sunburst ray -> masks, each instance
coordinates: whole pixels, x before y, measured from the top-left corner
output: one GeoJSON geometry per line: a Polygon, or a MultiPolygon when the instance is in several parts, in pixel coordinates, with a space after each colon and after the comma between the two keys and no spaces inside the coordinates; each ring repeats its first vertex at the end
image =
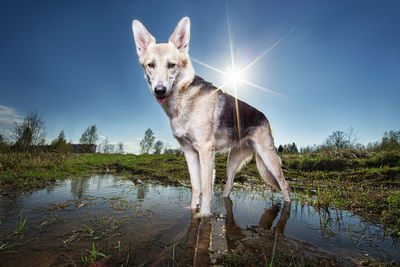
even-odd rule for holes
{"type": "Polygon", "coordinates": [[[259,85],[256,84],[243,79],[239,80],[243,83],[244,83],[251,86],[259,89],[269,93],[283,97],[287,97],[285,95],[281,94],[270,89],[268,89],[259,85]]]}
{"type": "Polygon", "coordinates": [[[246,71],[259,61],[259,60],[276,47],[283,41],[291,34],[300,26],[300,25],[301,24],[297,25],[288,31],[282,38],[275,42],[268,48],[265,50],[257,57],[250,63],[240,71],[242,73],[246,71]]]}
{"type": "Polygon", "coordinates": [[[226,75],[229,73],[223,71],[219,69],[209,65],[196,59],[192,57],[191,56],[191,60],[205,67],[220,73],[226,75]]]}

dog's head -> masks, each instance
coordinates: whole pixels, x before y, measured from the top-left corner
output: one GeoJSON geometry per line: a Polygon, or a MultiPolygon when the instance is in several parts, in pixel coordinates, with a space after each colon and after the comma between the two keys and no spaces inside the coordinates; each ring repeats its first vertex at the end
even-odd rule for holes
{"type": "Polygon", "coordinates": [[[164,43],[156,44],[155,38],[149,33],[142,23],[137,20],[133,20],[132,27],[139,61],[142,65],[144,69],[144,73],[151,92],[160,104],[166,101],[174,89],[179,89],[181,85],[191,81],[194,76],[194,72],[188,52],[189,50],[190,28],[190,19],[184,16],[178,24],[169,39],[169,43],[164,43]]]}

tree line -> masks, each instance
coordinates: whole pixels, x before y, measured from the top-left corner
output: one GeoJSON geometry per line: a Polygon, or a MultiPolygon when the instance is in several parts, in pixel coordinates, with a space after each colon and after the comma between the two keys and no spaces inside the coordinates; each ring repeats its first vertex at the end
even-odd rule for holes
{"type": "MultiPolygon", "coordinates": [[[[46,145],[46,137],[47,133],[46,129],[46,125],[40,114],[36,111],[27,114],[22,122],[16,122],[13,127],[9,130],[7,134],[0,133],[0,151],[29,152],[37,151],[60,152],[83,152],[96,152],[96,151],[92,151],[98,140],[98,130],[96,125],[91,125],[86,129],[83,132],[79,140],[79,144],[73,144],[72,141],[67,142],[64,130],[61,130],[57,138],[51,141],[50,145],[46,145]]],[[[116,146],[108,142],[107,136],[103,142],[97,146],[97,152],[107,153],[124,153],[124,146],[122,142],[119,142],[116,146]]]]}
{"type": "Polygon", "coordinates": [[[145,132],[143,137],[140,142],[140,153],[143,154],[150,154],[151,152],[154,154],[182,154],[182,152],[178,149],[171,148],[168,144],[163,144],[165,143],[160,140],[156,140],[156,138],[152,129],[148,128],[145,132]]]}
{"type": "MultiPolygon", "coordinates": [[[[46,125],[39,113],[36,111],[27,114],[22,122],[16,122],[7,134],[0,134],[0,151],[5,151],[28,152],[35,150],[41,150],[57,152],[96,152],[91,150],[98,140],[98,130],[96,125],[91,125],[83,131],[80,139],[78,149],[76,144],[72,144],[72,141],[67,142],[64,130],[61,130],[57,138],[51,141],[50,145],[46,145],[46,125]]],[[[299,149],[295,143],[280,145],[276,150],[281,153],[308,153],[320,150],[333,150],[338,151],[346,149],[362,149],[371,151],[388,150],[395,150],[400,149],[400,131],[396,131],[392,130],[384,132],[383,136],[380,141],[363,145],[359,143],[359,137],[356,131],[352,127],[344,131],[338,130],[332,132],[325,140],[323,144],[303,147],[299,149]]],[[[141,154],[183,154],[179,149],[172,148],[161,140],[157,140],[152,129],[148,128],[145,133],[139,144],[141,154]]],[[[107,136],[102,143],[97,144],[97,152],[104,153],[124,153],[124,144],[121,142],[115,145],[110,143],[107,136]]]]}
{"type": "Polygon", "coordinates": [[[355,130],[351,127],[345,131],[339,130],[333,131],[325,140],[322,144],[318,145],[308,146],[298,149],[295,143],[283,145],[279,145],[277,151],[281,153],[308,153],[323,150],[327,150],[338,151],[348,149],[358,149],[372,151],[384,151],[396,150],[400,149],[400,131],[389,130],[391,131],[385,131],[380,141],[375,142],[371,142],[366,145],[359,143],[360,138],[355,130]]]}

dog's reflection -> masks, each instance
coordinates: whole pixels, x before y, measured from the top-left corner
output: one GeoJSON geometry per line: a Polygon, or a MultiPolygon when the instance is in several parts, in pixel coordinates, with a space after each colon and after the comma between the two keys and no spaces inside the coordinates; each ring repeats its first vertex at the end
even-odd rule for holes
{"type": "Polygon", "coordinates": [[[211,240],[212,224],[211,218],[204,217],[202,218],[196,216],[196,211],[191,210],[191,218],[186,237],[185,246],[185,253],[182,254],[179,262],[183,265],[204,266],[210,265],[210,261],[209,250],[211,240]]]}
{"type": "MultiPolygon", "coordinates": [[[[184,265],[203,266],[208,266],[211,262],[209,253],[210,251],[210,247],[212,228],[212,218],[198,218],[192,210],[190,223],[187,231],[185,245],[185,252],[181,256],[179,262],[184,265]]],[[[279,203],[265,209],[259,220],[258,229],[262,231],[269,231],[272,233],[277,233],[283,235],[287,221],[290,216],[290,203],[284,202],[283,208],[279,203]],[[278,221],[273,228],[274,223],[280,212],[281,213],[278,221]]],[[[245,240],[246,236],[243,229],[236,224],[233,212],[233,205],[232,200],[228,197],[224,198],[224,203],[226,211],[225,228],[225,235],[228,251],[231,252],[238,248],[239,244],[245,240]]],[[[274,242],[273,238],[270,242],[274,242]]]]}
{"type": "MultiPolygon", "coordinates": [[[[279,219],[274,228],[272,228],[274,222],[278,215],[281,210],[281,204],[279,203],[273,205],[269,208],[265,209],[259,220],[258,228],[264,231],[269,231],[273,233],[284,234],[285,227],[288,220],[290,216],[290,203],[284,201],[284,205],[279,219]]],[[[224,202],[226,211],[227,212],[226,217],[225,225],[226,231],[225,235],[227,243],[228,251],[230,252],[233,250],[237,249],[239,243],[243,240],[245,236],[243,232],[243,229],[236,225],[233,213],[233,204],[231,199],[228,197],[224,198],[224,202]]]]}

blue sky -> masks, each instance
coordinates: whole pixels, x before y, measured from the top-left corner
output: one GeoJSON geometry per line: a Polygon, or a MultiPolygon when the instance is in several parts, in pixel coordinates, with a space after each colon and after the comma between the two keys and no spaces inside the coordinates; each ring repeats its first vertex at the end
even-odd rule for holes
{"type": "MultiPolygon", "coordinates": [[[[225,1],[37,1],[1,0],[0,5],[0,131],[5,131],[28,112],[38,110],[47,124],[47,138],[52,141],[63,129],[68,140],[78,142],[81,134],[89,125],[97,124],[100,136],[107,136],[111,142],[124,142],[128,151],[137,152],[139,141],[147,127],[153,129],[157,138],[174,146],[178,146],[172,135],[167,117],[149,92],[137,59],[130,22],[138,18],[156,38],[158,42],[166,42],[183,15],[191,18],[190,56],[224,71],[230,64],[230,54],[225,1]]],[[[270,120],[276,144],[295,143],[299,146],[321,144],[332,131],[354,127],[364,144],[379,140],[385,130],[400,130],[400,113],[398,105],[400,97],[400,1],[299,1],[227,1],[232,33],[233,49],[238,68],[243,67],[292,30],[290,34],[245,73],[247,80],[285,95],[281,97],[239,83],[238,97],[264,112],[270,120]]],[[[225,77],[194,62],[196,73],[217,85],[222,84],[225,77]]],[[[232,93],[233,88],[225,88],[232,93]]]]}

